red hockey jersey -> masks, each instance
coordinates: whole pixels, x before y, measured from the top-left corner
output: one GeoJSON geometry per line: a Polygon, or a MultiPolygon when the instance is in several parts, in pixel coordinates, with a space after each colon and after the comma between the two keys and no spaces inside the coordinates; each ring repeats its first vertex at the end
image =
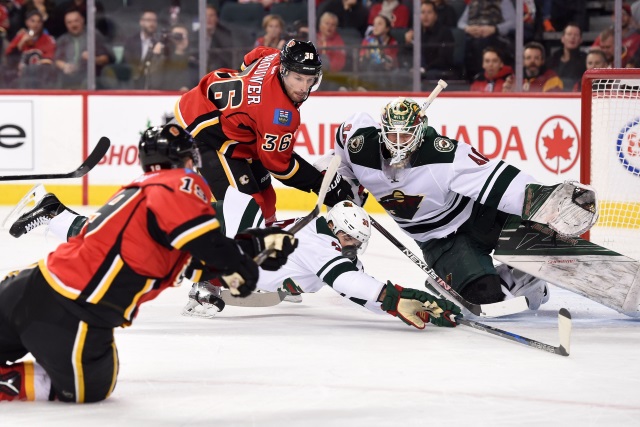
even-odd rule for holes
{"type": "Polygon", "coordinates": [[[267,170],[277,178],[285,181],[293,176],[300,168],[297,159],[292,157],[295,133],[300,123],[299,105],[293,103],[284,90],[278,77],[280,64],[280,50],[264,47],[258,47],[245,55],[242,70],[220,69],[212,72],[203,77],[198,86],[183,95],[175,106],[175,119],[192,134],[197,141],[209,145],[230,158],[260,160],[267,170]]]}
{"type": "Polygon", "coordinates": [[[190,258],[190,254],[180,249],[190,241],[220,226],[210,202],[211,194],[210,189],[201,176],[187,169],[175,169],[147,173],[123,188],[111,198],[109,202],[92,215],[79,235],[62,244],[38,264],[49,285],[60,294],[113,326],[130,323],[141,303],[155,298],[161,291],[174,284],[190,258]]]}

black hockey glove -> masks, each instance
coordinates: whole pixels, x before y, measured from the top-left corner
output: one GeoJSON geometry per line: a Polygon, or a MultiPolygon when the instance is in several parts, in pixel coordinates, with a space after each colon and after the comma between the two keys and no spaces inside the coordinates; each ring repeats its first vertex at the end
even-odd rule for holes
{"type": "Polygon", "coordinates": [[[453,317],[461,317],[460,308],[448,300],[438,299],[426,292],[409,288],[405,289],[398,285],[394,285],[388,281],[386,287],[386,294],[383,299],[381,308],[390,314],[399,318],[405,323],[420,329],[424,329],[427,320],[436,326],[453,327],[458,326],[453,317]]]}
{"type": "Polygon", "coordinates": [[[262,268],[269,271],[275,271],[282,267],[287,261],[288,257],[298,245],[298,241],[292,234],[277,227],[269,227],[263,229],[257,228],[245,230],[235,236],[235,240],[244,252],[253,258],[265,249],[272,247],[275,249],[261,265],[262,268]]]}
{"type": "MultiPolygon", "coordinates": [[[[351,186],[339,173],[337,173],[330,185],[325,197],[324,204],[329,207],[332,207],[341,201],[348,200],[352,200],[354,196],[351,186]]],[[[322,178],[312,190],[318,195],[322,178]]]]}
{"type": "Polygon", "coordinates": [[[259,276],[259,270],[257,265],[252,258],[245,254],[241,254],[236,271],[230,274],[221,276],[221,282],[224,287],[228,288],[233,296],[244,297],[248,296],[255,290],[259,276]]]}

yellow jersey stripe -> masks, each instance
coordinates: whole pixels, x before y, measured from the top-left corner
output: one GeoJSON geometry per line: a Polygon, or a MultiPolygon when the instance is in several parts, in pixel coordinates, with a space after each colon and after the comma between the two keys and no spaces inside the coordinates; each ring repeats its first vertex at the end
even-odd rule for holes
{"type": "Polygon", "coordinates": [[[130,322],[133,311],[142,295],[146,293],[152,289],[155,279],[148,279],[143,289],[138,292],[134,297],[130,306],[128,306],[124,313],[124,317],[130,322]]]}
{"type": "Polygon", "coordinates": [[[84,403],[85,397],[85,390],[84,371],[82,363],[82,357],[87,334],[88,326],[85,322],[80,321],[72,353],[72,363],[74,371],[74,377],[76,393],[76,403],[84,403]]]}
{"type": "Polygon", "coordinates": [[[228,140],[223,143],[218,151],[219,153],[226,154],[226,152],[231,145],[232,145],[238,144],[238,141],[232,140],[228,140]]]}
{"type": "Polygon", "coordinates": [[[222,166],[226,176],[231,187],[236,188],[237,188],[237,185],[234,178],[232,173],[225,156],[218,151],[216,153],[222,166]]]}
{"type": "Polygon", "coordinates": [[[112,394],[112,393],[114,389],[115,388],[119,365],[118,360],[118,355],[116,346],[114,341],[112,339],[112,344],[113,360],[114,364],[113,369],[112,381],[108,392],[106,397],[107,397],[112,394]]]}
{"type": "Polygon", "coordinates": [[[181,249],[185,244],[207,232],[214,230],[220,227],[220,223],[215,217],[210,220],[196,226],[182,233],[175,238],[171,243],[172,246],[177,249],[181,249]]]}
{"type": "Polygon", "coordinates": [[[114,280],[117,275],[123,267],[124,263],[118,254],[114,260],[109,268],[107,272],[91,295],[87,298],[87,302],[95,304],[99,302],[110,287],[114,280]]]}
{"type": "Polygon", "coordinates": [[[46,263],[46,258],[39,260],[38,264],[43,276],[47,282],[54,290],[69,299],[76,300],[79,296],[82,291],[68,286],[63,283],[57,276],[48,270],[46,263]]]}
{"type": "Polygon", "coordinates": [[[181,127],[185,128],[188,126],[187,125],[183,118],[181,114],[180,107],[179,109],[180,97],[176,102],[174,108],[174,116],[176,120],[181,127]]]}
{"type": "Polygon", "coordinates": [[[25,379],[24,380],[24,384],[26,397],[28,401],[35,401],[35,383],[34,370],[34,366],[32,361],[25,361],[23,363],[25,379]]]}
{"type": "Polygon", "coordinates": [[[289,179],[298,171],[299,167],[297,160],[294,160],[294,166],[291,172],[288,173],[284,175],[282,175],[271,172],[271,175],[275,177],[276,179],[283,180],[289,179]]]}
{"type": "Polygon", "coordinates": [[[200,123],[190,132],[193,137],[196,137],[198,133],[204,129],[204,128],[215,125],[219,123],[219,117],[217,117],[213,119],[206,120],[200,123]]]}

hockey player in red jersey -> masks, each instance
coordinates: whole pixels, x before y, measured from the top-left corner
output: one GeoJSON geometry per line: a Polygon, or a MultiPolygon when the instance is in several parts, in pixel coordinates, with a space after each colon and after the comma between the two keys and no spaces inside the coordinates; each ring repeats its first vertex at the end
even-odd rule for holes
{"type": "MultiPolygon", "coordinates": [[[[276,194],[271,184],[271,175],[288,186],[305,191],[318,191],[322,180],[322,174],[293,151],[296,131],[300,123],[299,109],[314,87],[320,85],[322,65],[315,47],[311,42],[291,40],[280,50],[260,46],[245,55],[241,70],[220,69],[207,74],[196,87],[183,95],[174,108],[176,120],[194,136],[202,153],[203,165],[201,172],[209,184],[216,199],[222,199],[229,185],[244,193],[252,195],[261,207],[267,224],[274,222],[276,194]]],[[[324,202],[329,206],[353,196],[349,185],[338,174],[324,202]]]]}
{"type": "Polygon", "coordinates": [[[200,161],[196,143],[185,130],[176,124],[147,129],[139,143],[140,160],[145,173],[117,193],[89,219],[79,235],[62,244],[42,260],[26,269],[11,274],[0,283],[0,400],[57,400],[82,403],[99,401],[108,397],[115,387],[119,362],[112,328],[131,325],[141,303],[152,299],[174,283],[192,257],[204,262],[211,271],[216,271],[233,293],[245,297],[255,289],[260,271],[252,258],[261,249],[274,244],[278,256],[269,259],[271,268],[279,268],[298,243],[292,235],[279,229],[248,229],[231,239],[220,232],[220,224],[210,203],[211,193],[203,178],[191,169],[200,161]],[[29,353],[34,356],[35,361],[13,363],[29,353]]]}

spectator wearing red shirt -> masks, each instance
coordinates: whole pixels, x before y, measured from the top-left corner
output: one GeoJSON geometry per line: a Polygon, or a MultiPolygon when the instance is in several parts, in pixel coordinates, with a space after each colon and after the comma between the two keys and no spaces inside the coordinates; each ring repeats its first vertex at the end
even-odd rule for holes
{"type": "Polygon", "coordinates": [[[375,3],[370,8],[368,19],[368,24],[373,25],[375,17],[382,14],[390,19],[393,28],[408,28],[410,21],[410,13],[409,8],[401,3],[401,0],[382,0],[381,2],[375,3]]]}
{"type": "MultiPolygon", "coordinates": [[[[623,59],[622,67],[625,67],[627,61],[632,58],[640,45],[640,33],[638,33],[635,23],[631,15],[631,10],[629,5],[624,4],[622,8],[621,21],[621,32],[623,51],[626,51],[626,60],[623,59]]],[[[610,40],[603,40],[613,34],[613,26],[611,28],[600,33],[592,45],[591,48],[600,48],[607,54],[608,49],[605,45],[610,40]]],[[[611,45],[613,45],[613,38],[610,39],[611,45]]],[[[613,14],[612,19],[616,16],[613,14]]]]}
{"type": "Polygon", "coordinates": [[[317,36],[317,44],[318,51],[322,58],[323,68],[328,69],[329,72],[339,72],[344,69],[346,62],[346,57],[345,44],[342,38],[337,32],[338,22],[338,17],[334,14],[330,12],[324,12],[320,18],[317,36]]]}
{"type": "Polygon", "coordinates": [[[379,15],[374,19],[373,29],[370,35],[362,41],[360,53],[360,62],[365,69],[372,71],[389,71],[397,68],[398,42],[390,35],[391,25],[390,19],[383,15],[379,15]]]}
{"type": "Polygon", "coordinates": [[[483,73],[476,75],[470,87],[470,91],[487,92],[503,92],[505,83],[513,79],[513,68],[504,64],[501,54],[495,47],[486,47],[483,52],[482,63],[483,73]]]}
{"type": "Polygon", "coordinates": [[[25,21],[26,28],[21,29],[13,39],[5,51],[5,55],[10,58],[9,62],[15,65],[16,76],[20,78],[19,86],[23,88],[39,88],[51,86],[47,83],[53,83],[52,71],[54,71],[53,64],[53,60],[56,50],[56,42],[50,35],[43,33],[43,19],[41,14],[38,10],[33,10],[27,14],[25,21]]]}
{"type": "MultiPolygon", "coordinates": [[[[524,78],[522,90],[525,92],[558,92],[563,90],[564,86],[562,81],[554,71],[545,67],[545,49],[539,42],[530,42],[525,45],[523,54],[524,78]]],[[[507,91],[511,89],[509,84],[505,84],[504,91],[507,91]]]]}

